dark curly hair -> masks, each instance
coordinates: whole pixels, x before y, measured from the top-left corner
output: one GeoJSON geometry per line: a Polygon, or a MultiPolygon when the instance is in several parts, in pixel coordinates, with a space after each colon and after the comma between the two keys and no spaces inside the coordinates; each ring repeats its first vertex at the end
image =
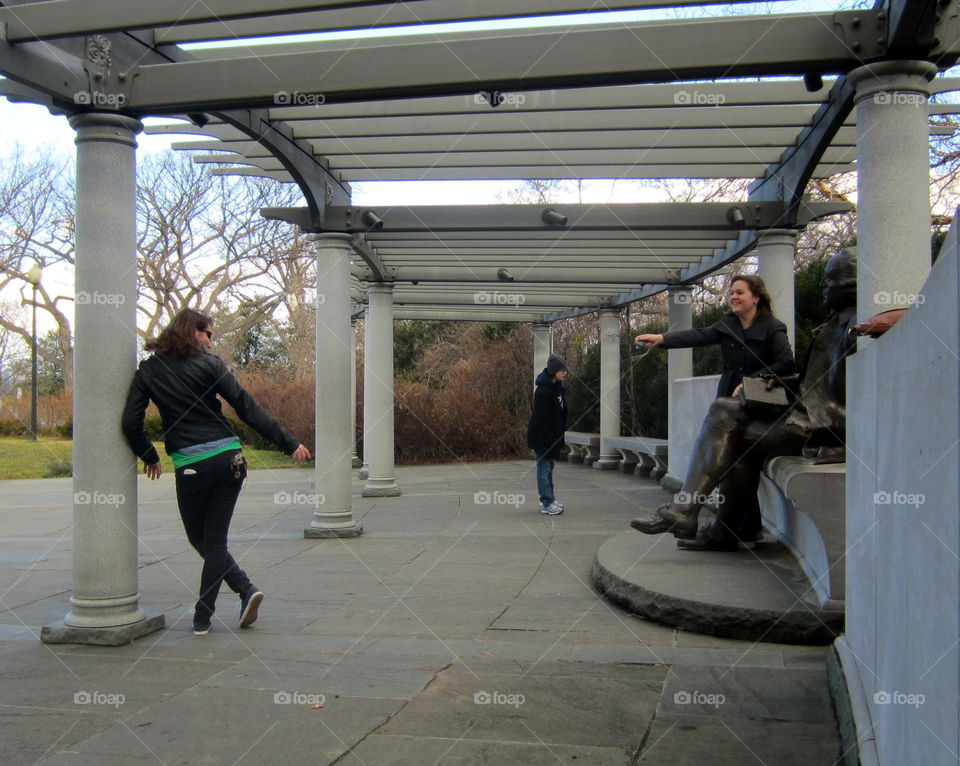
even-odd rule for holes
{"type": "Polygon", "coordinates": [[[184,357],[203,353],[204,348],[197,340],[195,332],[208,330],[214,324],[209,317],[195,310],[187,308],[177,313],[169,325],[154,339],[148,341],[145,346],[146,350],[152,352],[158,356],[172,355],[178,357],[184,357]]]}
{"type": "Polygon", "coordinates": [[[753,274],[740,274],[732,276],[729,283],[732,286],[735,281],[744,281],[748,286],[751,293],[759,299],[757,306],[757,317],[769,316],[773,314],[772,298],[762,278],[753,274]]]}

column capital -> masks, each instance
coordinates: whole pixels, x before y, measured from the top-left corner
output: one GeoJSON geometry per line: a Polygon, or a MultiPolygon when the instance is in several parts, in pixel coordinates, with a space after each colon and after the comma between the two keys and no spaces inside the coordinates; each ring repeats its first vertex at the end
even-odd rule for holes
{"type": "Polygon", "coordinates": [[[97,141],[124,144],[135,148],[137,145],[135,137],[143,128],[142,122],[135,118],[125,115],[112,112],[90,112],[71,116],[68,121],[70,125],[77,133],[75,144],[97,141]]]}
{"type": "Polygon", "coordinates": [[[307,235],[307,240],[313,243],[318,247],[328,247],[345,249],[351,252],[353,251],[352,241],[353,237],[349,234],[340,232],[321,232],[307,235]]]}
{"type": "Polygon", "coordinates": [[[797,229],[787,228],[772,228],[768,229],[762,229],[754,230],[759,244],[766,242],[774,241],[779,239],[785,244],[793,244],[801,232],[797,229]]]}
{"type": "Polygon", "coordinates": [[[394,285],[392,282],[368,282],[367,289],[368,294],[374,294],[393,295],[394,285]]]}
{"type": "Polygon", "coordinates": [[[615,316],[619,317],[620,312],[619,308],[606,307],[599,309],[598,314],[600,318],[611,317],[615,316]]]}
{"type": "Polygon", "coordinates": [[[544,322],[536,321],[530,323],[534,330],[549,330],[552,325],[548,322],[544,322]]]}
{"type": "Polygon", "coordinates": [[[872,97],[878,104],[896,103],[889,95],[894,92],[910,92],[929,96],[930,90],[929,83],[937,73],[937,67],[930,62],[921,60],[891,60],[870,63],[855,69],[847,74],[847,78],[856,88],[855,103],[859,103],[872,97]]]}

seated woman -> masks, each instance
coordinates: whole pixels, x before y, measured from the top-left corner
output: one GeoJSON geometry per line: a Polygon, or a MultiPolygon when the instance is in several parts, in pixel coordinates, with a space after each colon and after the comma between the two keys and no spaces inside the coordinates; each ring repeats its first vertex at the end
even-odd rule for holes
{"type": "Polygon", "coordinates": [[[744,408],[738,399],[723,396],[712,403],[696,441],[684,485],[673,501],[631,522],[631,527],[647,534],[670,532],[680,540],[680,547],[703,550],[736,550],[739,542],[752,542],[761,528],[757,492],[763,461],[773,456],[809,453],[828,463],[842,460],[845,425],[845,359],[856,348],[847,332],[856,312],[856,258],[848,251],[829,259],[823,282],[824,300],[833,313],[816,329],[797,384],[798,396],[785,412],[755,413],[744,408]],[[721,492],[716,520],[698,536],[698,514],[707,497],[718,487],[721,492]]]}

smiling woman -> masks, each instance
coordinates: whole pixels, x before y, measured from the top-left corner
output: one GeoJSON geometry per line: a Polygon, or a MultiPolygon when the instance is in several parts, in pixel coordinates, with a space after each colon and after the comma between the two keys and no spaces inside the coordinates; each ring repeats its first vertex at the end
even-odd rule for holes
{"type": "Polygon", "coordinates": [[[723,368],[716,397],[737,396],[743,377],[773,375],[778,377],[792,374],[795,369],[794,356],[788,339],[786,325],[773,315],[771,298],[762,279],[755,275],[738,275],[732,278],[728,299],[731,312],[710,327],[671,331],[661,334],[640,334],[635,340],[650,347],[659,346],[669,349],[715,345],[721,345],[723,368]]]}

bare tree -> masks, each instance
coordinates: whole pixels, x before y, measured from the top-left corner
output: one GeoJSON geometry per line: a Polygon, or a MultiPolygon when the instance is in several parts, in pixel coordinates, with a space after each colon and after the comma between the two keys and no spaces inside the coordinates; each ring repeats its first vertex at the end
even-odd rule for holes
{"type": "MultiPolygon", "coordinates": [[[[73,349],[69,303],[73,300],[72,296],[55,294],[48,286],[49,281],[41,281],[35,293],[27,280],[27,274],[34,265],[47,268],[63,265],[72,267],[74,260],[74,229],[73,208],[74,188],[71,162],[46,147],[29,152],[17,146],[10,153],[0,168],[0,293],[19,293],[21,305],[33,305],[35,295],[38,310],[46,312],[56,323],[57,338],[70,385],[73,349]]],[[[0,312],[0,326],[29,346],[31,341],[31,325],[9,311],[0,312]]]]}

